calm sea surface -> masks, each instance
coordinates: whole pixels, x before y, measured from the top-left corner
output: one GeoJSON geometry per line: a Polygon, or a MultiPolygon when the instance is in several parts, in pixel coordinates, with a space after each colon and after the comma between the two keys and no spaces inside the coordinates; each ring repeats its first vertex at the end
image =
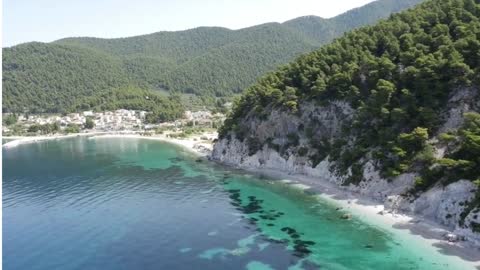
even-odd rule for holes
{"type": "Polygon", "coordinates": [[[336,206],[273,179],[262,179],[215,165],[205,161],[199,162],[187,152],[175,146],[158,142],[138,139],[98,139],[75,138],[29,144],[3,150],[3,266],[5,270],[37,269],[41,270],[62,269],[100,269],[104,270],[141,269],[345,269],[461,269],[439,253],[425,250],[393,234],[357,219],[342,220],[336,206]]]}

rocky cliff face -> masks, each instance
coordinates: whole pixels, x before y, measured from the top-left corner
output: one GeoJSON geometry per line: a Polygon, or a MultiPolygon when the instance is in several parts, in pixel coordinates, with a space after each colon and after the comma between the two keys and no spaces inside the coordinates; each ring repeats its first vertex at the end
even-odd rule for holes
{"type": "MultiPolygon", "coordinates": [[[[383,203],[388,210],[418,215],[448,227],[456,233],[480,246],[480,209],[467,206],[474,199],[478,187],[470,181],[462,180],[446,185],[437,184],[421,194],[414,194],[410,192],[414,187],[417,174],[414,170],[390,179],[381,178],[376,162],[368,153],[364,158],[364,164],[359,170],[349,167],[344,174],[335,169],[336,161],[332,161],[329,155],[334,154],[332,149],[326,149],[322,154],[322,147],[312,146],[312,138],[319,142],[331,142],[342,135],[342,129],[349,126],[356,112],[348,103],[337,101],[321,106],[308,103],[300,104],[299,113],[295,114],[272,110],[268,116],[259,118],[252,113],[242,121],[248,128],[248,133],[241,136],[232,132],[215,144],[211,158],[222,163],[246,169],[265,169],[278,171],[290,174],[300,174],[323,181],[331,182],[342,188],[383,203]],[[353,175],[359,175],[360,181],[353,183],[348,179],[353,175]]],[[[444,124],[437,133],[457,129],[463,124],[463,113],[480,109],[477,88],[458,89],[450,99],[443,113],[444,124]]],[[[434,149],[437,157],[442,158],[446,153],[446,149],[439,146],[434,149]]],[[[349,144],[355,142],[354,138],[347,137],[345,141],[349,144]]]]}

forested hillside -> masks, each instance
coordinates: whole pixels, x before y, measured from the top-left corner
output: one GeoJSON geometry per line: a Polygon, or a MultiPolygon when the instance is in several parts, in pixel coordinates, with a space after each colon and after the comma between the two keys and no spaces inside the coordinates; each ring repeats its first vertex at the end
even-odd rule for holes
{"type": "Polygon", "coordinates": [[[69,38],[47,44],[37,43],[30,43],[3,49],[4,111],[15,111],[50,112],[70,110],[76,99],[97,92],[131,85],[146,89],[197,94],[213,101],[215,97],[230,97],[255,81],[258,76],[282,64],[286,63],[302,53],[311,51],[328,42],[350,29],[371,23],[392,13],[412,6],[422,0],[381,0],[330,19],[323,19],[312,16],[299,18],[282,24],[270,23],[234,31],[229,29],[214,27],[204,27],[178,32],[161,32],[137,37],[114,39],[82,38],[69,38]]]}
{"type": "MultiPolygon", "coordinates": [[[[217,159],[223,159],[245,146],[249,153],[241,159],[246,160],[259,153],[259,165],[268,164],[271,150],[292,164],[292,157],[298,157],[296,165],[315,169],[322,162],[330,164],[329,170],[342,180],[342,184],[368,186],[376,170],[386,182],[383,193],[391,180],[404,181],[403,186],[409,189],[401,196],[407,196],[406,203],[411,203],[426,190],[464,180],[480,185],[480,56],[480,0],[430,0],[409,11],[396,14],[376,25],[355,30],[314,52],[300,57],[292,63],[266,75],[246,91],[235,104],[233,111],[221,131],[221,143],[216,151],[217,159]],[[411,187],[404,182],[415,177],[411,187]]],[[[480,225],[472,210],[480,207],[480,191],[472,198],[469,192],[474,188],[467,188],[465,192],[454,196],[466,196],[463,202],[460,197],[450,199],[456,202],[461,201],[461,206],[449,206],[434,213],[446,213],[441,219],[457,220],[461,227],[465,224],[480,233],[480,225]]]]}
{"type": "Polygon", "coordinates": [[[3,109],[9,111],[21,111],[25,110],[33,112],[53,111],[57,108],[67,108],[76,98],[92,95],[99,91],[127,84],[128,80],[125,75],[121,61],[99,51],[54,44],[31,43],[13,47],[8,49],[4,49],[3,56],[3,109]]]}

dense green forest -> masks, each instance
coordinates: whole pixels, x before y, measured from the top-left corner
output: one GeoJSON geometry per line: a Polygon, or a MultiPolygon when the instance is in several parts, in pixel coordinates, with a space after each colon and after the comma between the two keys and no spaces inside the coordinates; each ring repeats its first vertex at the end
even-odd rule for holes
{"type": "Polygon", "coordinates": [[[270,23],[233,31],[228,29],[215,27],[204,27],[178,32],[160,32],[148,35],[127,38],[111,39],[85,38],[69,38],[46,44],[40,43],[29,43],[3,49],[3,111],[57,112],[68,111],[82,98],[91,96],[96,93],[129,86],[134,86],[146,89],[192,94],[202,97],[201,102],[213,104],[218,97],[230,97],[254,82],[258,76],[280,65],[286,63],[301,54],[315,49],[353,28],[372,23],[394,12],[413,6],[422,0],[380,0],[330,19],[324,19],[314,16],[302,17],[283,23],[270,23]]]}
{"type": "Polygon", "coordinates": [[[129,83],[123,71],[121,61],[98,51],[94,50],[78,48],[55,44],[30,43],[9,48],[3,50],[3,110],[19,112],[28,111],[33,113],[40,112],[66,111],[77,98],[92,95],[105,89],[111,89],[129,83]]]}
{"type": "MultiPolygon", "coordinates": [[[[266,119],[274,109],[300,115],[303,104],[314,102],[320,107],[334,101],[345,101],[355,109],[354,119],[343,127],[342,136],[329,140],[311,135],[317,127],[315,119],[303,124],[303,129],[298,132],[310,140],[310,148],[303,149],[303,155],[309,154],[314,166],[328,155],[336,164],[335,172],[346,175],[350,169],[352,173],[346,184],[362,181],[361,169],[368,160],[374,160],[384,177],[389,179],[406,172],[416,172],[420,175],[416,180],[416,191],[425,190],[439,182],[446,184],[461,179],[468,179],[480,185],[480,114],[473,112],[465,114],[465,122],[460,129],[438,134],[439,128],[444,122],[445,109],[452,95],[464,90],[479,91],[480,79],[480,0],[430,0],[420,5],[415,9],[393,15],[373,26],[353,31],[316,51],[300,57],[290,64],[264,76],[235,102],[233,110],[220,132],[222,138],[236,137],[249,145],[252,154],[265,145],[271,146],[268,141],[259,141],[251,136],[254,132],[249,118],[266,119]],[[435,158],[434,147],[446,147],[445,158],[435,158]]],[[[480,192],[476,203],[480,204],[480,192]]]]}

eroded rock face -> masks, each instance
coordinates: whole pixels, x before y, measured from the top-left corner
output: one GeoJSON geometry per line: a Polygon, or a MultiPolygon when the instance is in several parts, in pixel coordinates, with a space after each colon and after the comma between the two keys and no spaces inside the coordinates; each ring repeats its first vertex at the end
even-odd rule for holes
{"type": "Polygon", "coordinates": [[[444,114],[445,122],[439,130],[439,134],[460,128],[464,124],[463,114],[472,111],[477,111],[480,106],[480,101],[478,97],[479,93],[478,89],[474,87],[468,87],[459,89],[449,98],[448,105],[444,114]]]}
{"type": "MultiPolygon", "coordinates": [[[[276,144],[283,144],[287,143],[289,134],[298,134],[300,130],[306,129],[308,124],[314,124],[313,132],[312,136],[316,136],[329,139],[334,138],[340,135],[342,124],[351,120],[355,112],[348,103],[340,101],[335,101],[326,106],[317,106],[311,103],[303,104],[300,109],[301,115],[292,114],[288,112],[276,110],[272,110],[266,119],[259,119],[253,111],[247,116],[243,124],[250,133],[249,135],[263,141],[273,139],[276,144]]],[[[300,138],[301,142],[305,142],[305,138],[300,138]]]]}
{"type": "Polygon", "coordinates": [[[211,158],[216,161],[233,166],[246,169],[258,169],[277,170],[277,171],[289,174],[299,174],[322,179],[323,180],[332,181],[337,184],[341,185],[343,181],[342,177],[335,176],[329,169],[331,165],[327,159],[319,163],[316,167],[312,168],[311,162],[306,157],[298,157],[294,155],[290,155],[287,159],[283,157],[276,151],[265,146],[255,154],[251,156],[248,155],[248,147],[243,143],[236,139],[226,140],[228,139],[222,139],[217,142],[213,150],[211,158]]]}
{"type": "Polygon", "coordinates": [[[364,180],[359,183],[358,186],[352,186],[353,191],[356,191],[361,194],[382,202],[386,200],[389,196],[393,195],[402,194],[406,193],[413,185],[416,174],[410,173],[403,174],[397,177],[390,181],[381,178],[379,172],[375,168],[372,162],[370,161],[365,164],[363,171],[363,178],[364,180]]]}
{"type": "Polygon", "coordinates": [[[453,229],[457,226],[460,219],[460,215],[464,210],[469,201],[472,200],[475,194],[476,187],[471,181],[461,180],[445,187],[438,185],[424,193],[413,202],[413,212],[434,220],[452,229],[453,229]]]}
{"type": "Polygon", "coordinates": [[[249,155],[249,149],[245,140],[240,142],[233,133],[229,138],[221,139],[216,143],[212,152],[212,159],[227,164],[248,169],[261,169],[278,170],[285,173],[292,174],[300,174],[323,179],[341,185],[344,181],[344,177],[336,176],[330,171],[331,164],[326,158],[314,167],[307,154],[303,156],[297,154],[298,149],[304,147],[308,149],[309,153],[313,151],[308,144],[308,139],[303,136],[299,129],[305,129],[307,123],[315,122],[315,126],[313,136],[330,140],[341,135],[341,124],[351,120],[354,114],[354,110],[345,102],[332,102],[330,105],[323,107],[316,106],[312,104],[302,106],[301,111],[301,115],[293,115],[288,113],[276,111],[272,111],[267,119],[258,119],[254,117],[248,117],[244,124],[248,126],[248,130],[251,132],[250,137],[254,137],[263,142],[271,139],[271,143],[282,146],[288,144],[290,134],[300,134],[298,141],[298,145],[287,151],[281,154],[264,143],[263,147],[253,155],[249,155]]]}
{"type": "MultiPolygon", "coordinates": [[[[300,114],[294,114],[273,110],[267,118],[257,119],[253,113],[245,119],[243,124],[248,126],[249,136],[259,139],[263,143],[261,148],[253,154],[249,150],[247,140],[240,141],[234,134],[219,140],[214,146],[211,158],[219,162],[246,169],[261,169],[272,170],[289,174],[297,174],[332,183],[343,189],[362,195],[383,203],[388,211],[409,213],[417,215],[436,222],[449,228],[456,234],[480,245],[480,209],[475,209],[465,214],[467,203],[474,198],[477,187],[471,181],[461,180],[446,186],[436,186],[416,197],[407,192],[413,188],[417,174],[413,173],[405,173],[389,181],[381,177],[373,161],[367,158],[362,171],[363,180],[356,184],[345,185],[347,179],[351,173],[351,169],[344,175],[339,175],[331,169],[336,163],[329,160],[328,153],[324,153],[326,158],[314,165],[308,156],[316,151],[309,144],[309,139],[305,137],[304,129],[309,125],[313,125],[313,137],[331,141],[341,135],[341,125],[349,124],[356,112],[347,103],[338,101],[322,107],[311,104],[304,104],[300,109],[300,114]],[[269,147],[267,141],[283,147],[289,143],[289,134],[295,134],[299,135],[297,144],[279,152],[269,147]],[[299,154],[299,148],[305,148],[309,151],[303,155],[299,154]],[[462,214],[465,218],[462,223],[462,214]]],[[[476,88],[461,89],[451,97],[445,112],[445,123],[439,131],[443,132],[453,129],[458,129],[463,123],[463,113],[479,108],[476,88]]],[[[446,149],[434,149],[439,159],[444,156],[446,149]]],[[[346,140],[351,142],[352,137],[346,140]]]]}
{"type": "Polygon", "coordinates": [[[467,239],[473,242],[478,246],[480,246],[480,208],[475,208],[467,215],[464,221],[464,225],[463,226],[459,226],[455,229],[454,233],[461,235],[467,239]]]}

